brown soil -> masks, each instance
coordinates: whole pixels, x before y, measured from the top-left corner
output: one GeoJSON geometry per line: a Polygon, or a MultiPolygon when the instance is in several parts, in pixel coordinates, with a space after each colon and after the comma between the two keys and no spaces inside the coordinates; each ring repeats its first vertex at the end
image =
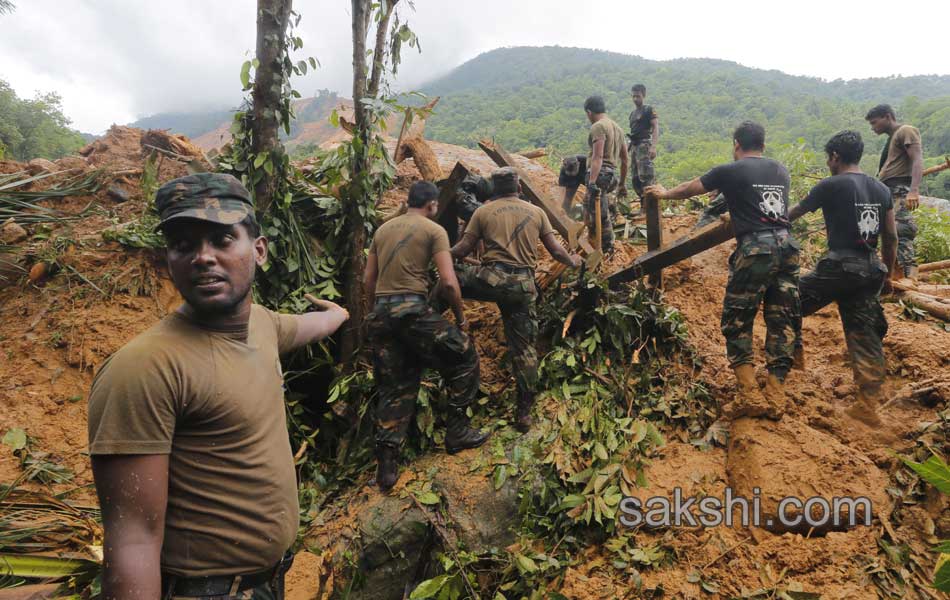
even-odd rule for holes
{"type": "MultiPolygon", "coordinates": [[[[0,336],[5,357],[0,362],[0,432],[19,426],[35,439],[35,448],[47,451],[77,474],[71,483],[52,486],[54,493],[92,484],[86,450],[86,399],[93,372],[109,354],[175,307],[178,299],[156,256],[102,241],[103,229],[135,219],[143,209],[138,173],[108,180],[129,190],[131,200],[118,205],[104,195],[106,186],[93,197],[57,199],[54,207],[76,214],[92,201],[101,208],[84,219],[56,227],[51,235],[73,241],[58,249],[60,264],[70,266],[32,285],[24,279],[0,291],[0,336]],[[92,281],[105,295],[89,287],[92,281]]],[[[934,420],[936,409],[912,402],[891,404],[882,413],[886,426],[877,432],[844,416],[840,410],[854,400],[838,313],[832,305],[804,322],[804,339],[809,362],[806,372],[793,371],[788,380],[789,413],[781,424],[765,424],[774,461],[762,475],[771,478],[778,492],[807,490],[809,472],[831,482],[841,465],[848,464],[848,489],[881,491],[882,478],[898,468],[888,451],[911,447],[920,423],[934,420]],[[817,441],[803,447],[802,439],[817,441]]],[[[722,527],[696,530],[639,531],[637,545],[662,544],[678,558],[673,565],[640,570],[646,589],[662,585],[670,598],[725,598],[761,587],[764,568],[782,586],[794,581],[826,598],[874,598],[876,589],[862,567],[876,554],[883,512],[876,510],[875,525],[819,536],[722,527]],[[686,578],[695,569],[720,586],[719,594],[706,594],[686,578]]],[[[666,270],[666,302],[682,311],[689,325],[689,339],[704,363],[702,374],[720,403],[734,392],[718,322],[732,244],[725,244],[666,270]]],[[[886,305],[890,329],[884,345],[888,362],[887,392],[894,393],[914,381],[932,377],[950,378],[950,335],[930,322],[903,321],[899,305],[886,305]]],[[[674,441],[648,467],[646,496],[665,495],[678,485],[687,493],[718,494],[753,470],[748,461],[730,461],[726,448],[702,449],[674,441]]],[[[493,399],[513,386],[509,372],[498,365],[505,346],[496,307],[487,304],[467,303],[485,387],[493,399]]],[[[604,548],[592,547],[566,575],[560,592],[570,598],[619,598],[630,592],[629,583],[618,579],[604,548]]],[[[122,171],[142,169],[141,131],[114,126],[107,136],[84,149],[83,156],[56,161],[63,169],[103,168],[122,171]]],[[[314,549],[325,548],[346,536],[357,514],[380,499],[375,489],[364,484],[340,514],[324,515],[314,549]]],[[[931,506],[911,508],[895,535],[926,556],[932,529],[945,503],[936,498],[931,506]]],[[[327,583],[323,557],[302,554],[289,580],[290,598],[314,598],[327,583]]],[[[395,492],[435,465],[464,482],[473,459],[469,452],[453,457],[427,456],[404,472],[395,492]]],[[[495,166],[481,151],[430,142],[445,174],[459,159],[483,175],[495,166]]],[[[396,207],[419,174],[411,159],[398,166],[396,187],[381,199],[383,209],[396,207]]],[[[556,174],[536,162],[517,158],[542,193],[557,197],[556,174]]],[[[608,273],[646,250],[643,245],[623,245],[601,268],[608,273]]],[[[9,483],[21,473],[17,459],[0,447],[0,481],[9,483]]],[[[43,240],[29,240],[23,244],[30,265],[41,260],[51,248],[43,240]]],[[[684,233],[696,218],[691,214],[667,219],[668,239],[684,233]]],[[[168,159],[160,163],[160,181],[185,174],[184,164],[168,159]]],[[[759,317],[755,331],[757,362],[763,364],[764,324],[759,317]]],[[[0,173],[24,171],[24,164],[0,161],[0,173]]],[[[95,501],[90,486],[73,493],[83,502],[95,501]]],[[[463,506],[467,495],[461,483],[457,493],[463,506]]],[[[545,259],[538,272],[552,267],[545,259]]]]}

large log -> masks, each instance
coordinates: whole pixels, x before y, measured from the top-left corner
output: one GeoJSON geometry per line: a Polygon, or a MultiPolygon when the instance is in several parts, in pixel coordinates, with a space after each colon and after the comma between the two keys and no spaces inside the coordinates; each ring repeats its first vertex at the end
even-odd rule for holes
{"type": "Polygon", "coordinates": [[[416,166],[424,180],[432,182],[436,182],[442,180],[444,176],[436,156],[426,140],[421,137],[412,137],[403,141],[401,148],[404,156],[412,157],[416,166]]]}
{"type": "Polygon", "coordinates": [[[402,123],[394,152],[394,162],[398,164],[411,155],[404,146],[404,141],[414,138],[423,139],[426,121],[428,116],[439,101],[441,97],[436,97],[421,108],[423,115],[413,118],[413,108],[406,108],[403,123],[402,123]]]}
{"type": "Polygon", "coordinates": [[[519,155],[529,159],[533,159],[543,157],[547,155],[547,152],[545,148],[538,148],[538,149],[522,152],[518,152],[519,155]]]}
{"type": "Polygon", "coordinates": [[[568,243],[569,248],[573,249],[580,244],[579,234],[584,225],[575,221],[566,215],[563,210],[556,202],[544,197],[535,190],[527,173],[519,168],[511,156],[498,144],[489,140],[480,140],[477,145],[500,167],[512,167],[518,171],[523,194],[529,201],[544,210],[554,228],[568,243]]]}
{"type": "Polygon", "coordinates": [[[688,234],[667,245],[641,255],[628,266],[615,272],[607,278],[611,286],[636,279],[657,271],[732,239],[734,235],[730,217],[724,214],[720,220],[688,234]]]}
{"type": "Polygon", "coordinates": [[[905,291],[901,294],[901,298],[907,301],[932,315],[945,321],[950,321],[950,302],[945,302],[938,298],[917,292],[911,291],[905,291]]]}
{"type": "Polygon", "coordinates": [[[950,260],[939,261],[925,264],[918,266],[918,272],[922,273],[932,271],[946,269],[950,269],[950,260]]]}

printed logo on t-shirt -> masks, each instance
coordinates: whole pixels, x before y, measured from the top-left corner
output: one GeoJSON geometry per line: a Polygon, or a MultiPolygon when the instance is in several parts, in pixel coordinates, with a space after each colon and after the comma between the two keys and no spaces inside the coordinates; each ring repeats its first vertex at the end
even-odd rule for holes
{"type": "Polygon", "coordinates": [[[768,217],[775,220],[783,218],[786,213],[786,205],[784,195],[784,187],[780,185],[766,185],[752,184],[757,191],[762,199],[759,205],[760,210],[768,217]]]}
{"type": "Polygon", "coordinates": [[[880,206],[876,204],[855,204],[856,215],[859,234],[865,241],[869,241],[875,238],[879,234],[880,220],[880,206]]]}

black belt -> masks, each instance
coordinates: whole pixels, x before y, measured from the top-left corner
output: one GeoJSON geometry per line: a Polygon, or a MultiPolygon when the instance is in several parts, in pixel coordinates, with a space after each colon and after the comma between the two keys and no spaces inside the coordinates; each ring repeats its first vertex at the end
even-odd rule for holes
{"type": "Polygon", "coordinates": [[[290,569],[295,556],[289,551],[275,566],[264,571],[244,575],[193,577],[182,577],[162,572],[162,598],[168,598],[174,596],[194,597],[209,596],[228,596],[263,585],[286,573],[290,569]]]}
{"type": "Polygon", "coordinates": [[[535,270],[531,267],[523,266],[516,266],[505,263],[497,262],[492,262],[485,265],[491,268],[495,268],[510,274],[529,275],[533,276],[535,270]]]}
{"type": "Polygon", "coordinates": [[[411,293],[407,294],[402,294],[377,296],[375,302],[376,306],[381,305],[405,302],[426,302],[426,296],[420,294],[411,293]]]}
{"type": "Polygon", "coordinates": [[[773,237],[780,241],[789,236],[789,232],[787,228],[778,228],[776,229],[772,229],[749,232],[738,236],[739,242],[744,241],[747,239],[763,239],[773,237]]]}

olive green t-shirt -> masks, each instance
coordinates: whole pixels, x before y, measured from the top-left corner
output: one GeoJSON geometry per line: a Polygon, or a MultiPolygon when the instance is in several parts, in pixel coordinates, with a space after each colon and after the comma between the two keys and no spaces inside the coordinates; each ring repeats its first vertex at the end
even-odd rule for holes
{"type": "Polygon", "coordinates": [[[603,155],[603,160],[604,164],[615,168],[620,164],[621,148],[624,143],[624,134],[620,127],[608,117],[605,116],[591,125],[588,141],[588,144],[591,150],[588,155],[588,166],[591,164],[594,142],[599,139],[605,139],[603,155]]]}
{"type": "Polygon", "coordinates": [[[184,577],[253,573],[272,567],[295,540],[299,519],[296,476],[286,423],[279,353],[290,349],[298,328],[293,318],[253,305],[247,327],[229,331],[207,329],[176,311],[131,341],[107,359],[94,378],[89,398],[89,448],[91,456],[169,454],[168,497],[161,561],[161,570],[184,577]]]}
{"type": "Polygon", "coordinates": [[[901,125],[891,137],[889,142],[887,158],[879,173],[878,178],[882,182],[894,178],[911,178],[911,160],[906,147],[915,144],[921,144],[921,137],[919,132],[915,127],[908,125],[901,125]]]}
{"type": "Polygon", "coordinates": [[[465,235],[472,235],[485,242],[485,251],[482,257],[483,262],[500,262],[516,266],[535,267],[537,260],[537,245],[541,237],[554,231],[547,216],[543,210],[515,196],[504,196],[496,199],[476,209],[465,231],[465,235]]]}
{"type": "Polygon", "coordinates": [[[412,293],[425,295],[428,290],[428,268],[434,255],[440,252],[450,250],[447,233],[444,228],[435,222],[423,216],[415,214],[405,214],[387,221],[377,231],[372,242],[369,252],[376,255],[378,268],[376,295],[380,296],[412,293]]]}

